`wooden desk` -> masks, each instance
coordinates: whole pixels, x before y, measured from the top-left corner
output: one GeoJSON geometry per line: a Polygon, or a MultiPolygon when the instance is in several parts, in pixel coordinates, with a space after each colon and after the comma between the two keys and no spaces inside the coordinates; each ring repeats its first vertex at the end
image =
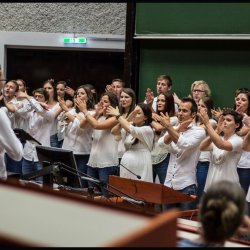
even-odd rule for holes
{"type": "Polygon", "coordinates": [[[121,210],[116,207],[85,199],[64,193],[19,185],[0,181],[0,199],[1,203],[0,224],[0,246],[7,246],[53,247],[92,247],[115,246],[139,246],[143,247],[150,246],[173,247],[176,243],[176,231],[177,219],[176,212],[174,211],[157,216],[152,216],[127,210],[121,210]]]}

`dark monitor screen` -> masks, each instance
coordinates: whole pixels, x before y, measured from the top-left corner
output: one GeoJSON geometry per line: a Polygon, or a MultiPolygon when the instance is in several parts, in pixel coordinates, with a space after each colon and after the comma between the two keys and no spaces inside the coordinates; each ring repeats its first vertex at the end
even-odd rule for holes
{"type": "Polygon", "coordinates": [[[55,177],[54,176],[55,182],[59,185],[64,185],[66,186],[80,188],[81,186],[81,180],[79,176],[77,176],[77,167],[74,156],[73,151],[63,149],[59,148],[50,147],[42,146],[36,146],[36,149],[39,161],[42,163],[43,167],[47,167],[46,166],[55,164],[56,165],[60,165],[59,170],[59,171],[55,177]]]}

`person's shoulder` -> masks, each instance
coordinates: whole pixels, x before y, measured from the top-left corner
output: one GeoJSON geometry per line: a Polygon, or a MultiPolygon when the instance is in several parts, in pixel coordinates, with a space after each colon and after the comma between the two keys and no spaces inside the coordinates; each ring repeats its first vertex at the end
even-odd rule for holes
{"type": "Polygon", "coordinates": [[[200,247],[200,244],[197,243],[188,239],[182,239],[177,242],[177,247],[200,247]]]}
{"type": "Polygon", "coordinates": [[[213,246],[209,244],[196,242],[188,239],[182,239],[177,242],[177,247],[208,247],[213,246]]]}

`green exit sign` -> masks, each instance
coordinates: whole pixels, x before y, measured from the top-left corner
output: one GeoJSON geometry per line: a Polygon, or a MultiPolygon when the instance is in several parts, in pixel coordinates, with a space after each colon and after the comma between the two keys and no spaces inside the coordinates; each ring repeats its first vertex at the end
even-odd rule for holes
{"type": "Polygon", "coordinates": [[[64,43],[71,44],[85,44],[87,41],[87,39],[83,37],[78,37],[80,38],[64,38],[64,43]]]}

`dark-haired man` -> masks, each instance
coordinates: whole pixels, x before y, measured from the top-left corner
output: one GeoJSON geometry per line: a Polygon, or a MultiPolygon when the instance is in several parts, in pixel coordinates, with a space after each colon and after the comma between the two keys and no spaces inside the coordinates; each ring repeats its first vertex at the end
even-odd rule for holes
{"type": "MultiPolygon", "coordinates": [[[[196,126],[194,121],[197,114],[197,105],[193,99],[187,97],[181,99],[177,115],[179,123],[175,128],[171,125],[169,117],[163,113],[161,114],[160,123],[165,127],[167,131],[164,136],[159,139],[159,144],[163,145],[167,144],[170,155],[170,159],[168,167],[167,174],[164,185],[186,194],[193,195],[197,195],[196,167],[200,153],[199,146],[201,142],[206,136],[205,130],[203,128],[196,126]]],[[[177,205],[182,210],[196,209],[196,202],[186,202],[177,205]]]]}

